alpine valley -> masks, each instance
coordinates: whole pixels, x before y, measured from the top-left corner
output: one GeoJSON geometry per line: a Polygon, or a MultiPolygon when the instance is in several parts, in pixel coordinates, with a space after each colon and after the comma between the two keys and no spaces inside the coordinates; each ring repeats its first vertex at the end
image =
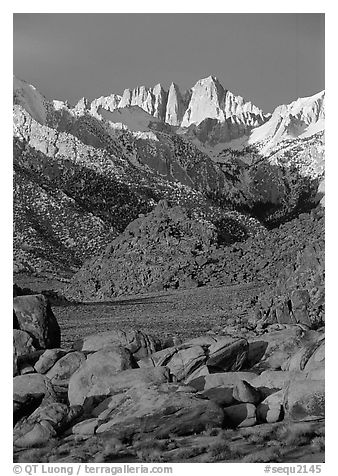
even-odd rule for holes
{"type": "Polygon", "coordinates": [[[14,461],[19,462],[239,462],[324,462],[324,347],[325,343],[324,254],[324,146],[325,91],[282,104],[268,112],[228,90],[212,75],[183,92],[173,82],[167,91],[159,83],[152,88],[143,86],[89,100],[83,97],[76,105],[44,97],[33,85],[14,77],[14,339],[13,362],[14,386],[14,461]]]}

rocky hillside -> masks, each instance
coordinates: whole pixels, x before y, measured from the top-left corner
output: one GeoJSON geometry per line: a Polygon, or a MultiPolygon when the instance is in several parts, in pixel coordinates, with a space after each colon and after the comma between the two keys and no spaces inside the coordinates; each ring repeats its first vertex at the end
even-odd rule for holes
{"type": "Polygon", "coordinates": [[[196,273],[198,264],[204,261],[204,256],[221,243],[231,242],[246,239],[248,235],[247,227],[240,226],[235,216],[223,218],[222,222],[218,228],[209,221],[194,217],[180,206],[171,206],[165,201],[161,201],[151,213],[130,223],[123,232],[111,243],[107,247],[103,253],[87,262],[74,277],[67,292],[67,296],[80,300],[106,300],[121,294],[129,294],[151,290],[160,290],[171,287],[197,286],[199,282],[196,273]]]}
{"type": "MultiPolygon", "coordinates": [[[[245,228],[248,234],[253,233],[262,228],[258,221],[236,212],[223,210],[205,194],[198,190],[199,187],[193,188],[176,181],[166,180],[144,168],[119,157],[113,156],[104,150],[85,145],[73,136],[64,133],[59,139],[52,139],[46,135],[28,135],[26,141],[15,137],[14,146],[14,187],[15,271],[43,272],[52,271],[72,272],[91,256],[96,253],[114,237],[123,231],[127,225],[141,213],[148,213],[161,198],[166,198],[185,207],[197,216],[217,222],[226,217],[237,222],[237,229],[245,228]]],[[[200,171],[199,175],[203,181],[205,177],[200,171]]],[[[202,162],[196,167],[204,167],[202,162]]]]}
{"type": "Polygon", "coordinates": [[[72,279],[66,293],[67,298],[83,301],[92,301],[109,300],[119,295],[123,295],[170,289],[183,289],[207,285],[258,283],[265,285],[266,289],[257,300],[262,303],[263,312],[273,296],[276,304],[281,300],[286,300],[291,291],[297,289],[305,290],[308,295],[308,305],[314,307],[313,319],[321,320],[321,310],[324,287],[324,215],[322,209],[318,208],[308,214],[303,214],[279,227],[259,235],[248,237],[244,229],[240,230],[235,220],[227,220],[222,223],[222,230],[207,222],[199,221],[187,215],[183,209],[169,206],[165,203],[161,203],[149,214],[134,221],[100,254],[87,262],[72,279]],[[234,232],[243,240],[233,243],[234,232]]]}
{"type": "Polygon", "coordinates": [[[309,210],[323,200],[324,192],[322,187],[324,182],[324,159],[325,149],[323,132],[320,132],[310,137],[284,140],[270,150],[266,156],[262,157],[257,146],[248,146],[241,150],[226,149],[217,155],[214,159],[226,176],[237,188],[246,199],[242,201],[242,207],[238,204],[238,209],[245,210],[255,216],[267,226],[272,227],[286,221],[300,213],[309,210]]]}

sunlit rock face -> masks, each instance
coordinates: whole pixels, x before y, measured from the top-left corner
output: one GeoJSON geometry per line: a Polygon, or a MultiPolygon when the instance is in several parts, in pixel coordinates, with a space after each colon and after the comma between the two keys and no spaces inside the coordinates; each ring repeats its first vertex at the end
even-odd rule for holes
{"type": "Polygon", "coordinates": [[[207,118],[214,118],[221,122],[232,116],[238,116],[245,113],[262,114],[262,111],[250,102],[246,102],[241,96],[236,96],[232,93],[224,89],[216,77],[210,76],[209,77],[198,81],[192,89],[192,95],[189,104],[182,121],[181,126],[186,127],[192,124],[198,124],[207,118]]]}

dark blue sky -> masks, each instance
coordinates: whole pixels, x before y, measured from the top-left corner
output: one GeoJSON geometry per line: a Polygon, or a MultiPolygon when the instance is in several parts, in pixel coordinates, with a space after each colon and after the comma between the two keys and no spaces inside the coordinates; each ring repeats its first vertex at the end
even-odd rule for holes
{"type": "Polygon", "coordinates": [[[132,88],[139,85],[152,86],[160,82],[167,88],[173,80],[183,90],[194,85],[198,79],[211,75],[217,76],[225,88],[243,96],[268,112],[281,103],[287,103],[299,97],[314,94],[324,88],[324,15],[306,13],[294,14],[269,13],[233,14],[228,13],[126,14],[111,13],[105,14],[14,14],[14,74],[38,87],[48,98],[68,100],[73,104],[82,96],[92,98],[111,93],[122,93],[125,87],[132,88]]]}

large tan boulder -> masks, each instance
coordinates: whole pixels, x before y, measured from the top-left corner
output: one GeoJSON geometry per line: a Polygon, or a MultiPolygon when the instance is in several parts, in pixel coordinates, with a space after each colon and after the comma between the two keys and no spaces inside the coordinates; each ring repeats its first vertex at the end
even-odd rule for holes
{"type": "Polygon", "coordinates": [[[202,367],[206,360],[205,350],[200,346],[195,345],[189,346],[185,345],[181,347],[171,347],[158,351],[146,358],[138,361],[137,363],[139,367],[144,367],[167,366],[170,370],[170,371],[177,381],[181,381],[188,378],[202,367]]]}
{"type": "Polygon", "coordinates": [[[132,387],[168,382],[170,378],[170,372],[166,367],[146,368],[130,369],[118,372],[116,370],[116,366],[107,361],[103,363],[100,361],[92,360],[88,359],[70,378],[68,390],[68,398],[71,405],[82,405],[86,402],[87,406],[93,405],[96,399],[101,399],[106,396],[123,392],[132,387]]]}
{"type": "Polygon", "coordinates": [[[23,448],[32,448],[36,447],[43,446],[52,438],[56,436],[56,433],[51,423],[47,420],[44,420],[40,422],[26,422],[25,426],[18,431],[14,431],[14,436],[13,441],[14,447],[23,448]]]}
{"type": "Polygon", "coordinates": [[[57,362],[57,360],[64,356],[68,352],[64,350],[59,348],[55,348],[53,349],[48,349],[43,352],[37,361],[34,366],[36,372],[43,374],[46,374],[51,367],[57,362]]]}
{"type": "Polygon", "coordinates": [[[216,343],[210,345],[208,349],[208,358],[206,364],[209,367],[218,369],[221,371],[238,371],[242,369],[247,357],[249,345],[246,339],[238,339],[230,337],[221,337],[223,338],[218,338],[216,343]]]}
{"type": "Polygon", "coordinates": [[[33,396],[40,397],[45,395],[52,387],[49,379],[41,374],[28,374],[14,377],[13,382],[13,393],[14,397],[20,397],[33,396]]]}
{"type": "Polygon", "coordinates": [[[103,365],[108,362],[110,366],[114,366],[116,372],[126,370],[132,368],[136,366],[134,359],[131,353],[128,349],[118,345],[112,345],[105,348],[101,350],[87,356],[87,361],[92,364],[97,366],[99,365],[103,365]]]}
{"type": "Polygon", "coordinates": [[[233,397],[237,402],[246,403],[258,404],[261,399],[261,395],[259,391],[247,382],[243,380],[238,381],[233,388],[233,397]]]}
{"type": "Polygon", "coordinates": [[[78,369],[86,359],[85,355],[82,352],[77,351],[73,352],[70,352],[65,355],[59,359],[47,373],[45,374],[50,380],[53,385],[67,386],[70,378],[73,373],[78,370],[78,369]]]}
{"type": "Polygon", "coordinates": [[[56,402],[47,405],[38,407],[29,417],[19,421],[15,426],[13,438],[14,446],[26,448],[41,446],[45,445],[47,441],[56,436],[60,429],[62,429],[64,422],[68,423],[70,411],[69,407],[65,404],[56,402]]]}
{"type": "Polygon", "coordinates": [[[264,370],[280,370],[286,360],[296,353],[300,348],[304,347],[305,343],[318,338],[318,333],[315,331],[305,331],[298,326],[288,326],[287,328],[269,332],[253,339],[249,340],[249,346],[247,364],[249,368],[264,370]]]}
{"type": "Polygon", "coordinates": [[[74,343],[74,349],[82,351],[95,352],[110,346],[121,346],[128,349],[133,355],[136,360],[142,359],[155,352],[161,349],[161,344],[159,340],[150,335],[138,330],[122,331],[124,330],[116,330],[112,331],[108,331],[96,334],[90,335],[74,343]]]}
{"type": "Polygon", "coordinates": [[[281,389],[287,386],[291,380],[299,380],[306,379],[306,373],[299,371],[292,371],[270,370],[266,370],[258,376],[251,382],[254,387],[265,387],[269,389],[281,389]]]}
{"type": "Polygon", "coordinates": [[[138,362],[140,367],[165,365],[169,368],[178,381],[185,379],[186,382],[192,378],[192,374],[194,374],[195,379],[199,373],[199,369],[206,366],[211,371],[239,371],[243,366],[246,361],[248,348],[248,342],[244,339],[220,336],[203,336],[191,339],[178,346],[167,348],[157,352],[138,362]]]}
{"type": "Polygon", "coordinates": [[[274,423],[279,421],[283,419],[284,415],[284,410],[283,405],[284,399],[285,389],[283,389],[271,394],[264,399],[257,407],[256,412],[258,422],[267,423],[274,423]]]}
{"type": "Polygon", "coordinates": [[[257,374],[250,372],[221,372],[223,373],[218,373],[200,376],[188,383],[199,391],[204,391],[212,388],[221,387],[226,387],[231,388],[235,386],[238,382],[244,380],[251,383],[257,378],[257,374]]]}
{"type": "Polygon", "coordinates": [[[78,435],[84,437],[92,436],[95,432],[100,423],[98,419],[96,418],[92,418],[81,421],[73,426],[71,430],[73,434],[78,435]]]}
{"type": "Polygon", "coordinates": [[[185,384],[189,384],[190,382],[191,381],[197,379],[198,377],[205,376],[210,374],[210,370],[209,369],[206,365],[201,365],[203,366],[200,366],[192,372],[189,375],[184,381],[185,384]]]}
{"type": "Polygon", "coordinates": [[[145,358],[138,360],[138,366],[141,367],[150,367],[165,366],[173,356],[173,355],[177,353],[179,349],[178,347],[172,346],[156,352],[152,354],[145,358]]]}
{"type": "Polygon", "coordinates": [[[319,367],[324,365],[325,353],[325,342],[324,337],[319,338],[319,339],[308,342],[302,347],[294,354],[290,356],[283,366],[283,370],[312,370],[319,367]]]}
{"type": "Polygon", "coordinates": [[[112,398],[101,413],[95,412],[101,423],[95,432],[99,434],[107,432],[120,438],[142,438],[149,436],[156,438],[167,438],[171,435],[181,436],[198,433],[208,428],[218,428],[223,425],[224,415],[222,409],[213,402],[199,398],[193,393],[178,391],[178,387],[173,384],[164,384],[160,385],[152,385],[145,387],[133,387],[126,391],[120,399],[112,398]]]}
{"type": "Polygon", "coordinates": [[[324,380],[311,380],[307,379],[302,381],[291,381],[285,392],[284,403],[285,412],[289,418],[295,421],[301,421],[324,418],[325,414],[325,385],[324,380]]]}
{"type": "Polygon", "coordinates": [[[199,346],[195,346],[189,348],[180,350],[173,355],[166,365],[170,370],[171,374],[175,377],[177,381],[183,380],[189,376],[193,371],[200,367],[204,364],[206,360],[206,356],[203,348],[199,346]]]}
{"type": "Polygon", "coordinates": [[[49,379],[43,375],[35,373],[37,374],[29,374],[16,376],[13,380],[13,406],[14,414],[21,413],[33,404],[42,400],[47,395],[55,396],[55,393],[49,379]]]}

